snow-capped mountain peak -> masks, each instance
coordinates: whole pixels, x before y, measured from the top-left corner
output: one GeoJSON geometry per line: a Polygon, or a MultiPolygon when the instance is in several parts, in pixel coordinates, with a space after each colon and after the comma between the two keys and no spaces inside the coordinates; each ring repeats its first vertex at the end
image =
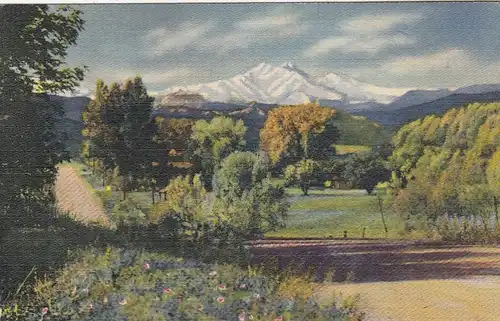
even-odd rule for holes
{"type": "Polygon", "coordinates": [[[318,77],[312,76],[300,69],[293,62],[289,61],[277,66],[263,62],[243,73],[226,80],[220,80],[208,83],[181,87],[173,87],[166,90],[163,94],[169,94],[182,90],[201,94],[207,101],[239,103],[247,103],[251,101],[269,104],[298,104],[318,99],[331,101],[337,104],[343,104],[369,102],[386,103],[390,102],[398,96],[389,94],[394,91],[400,92],[401,90],[379,87],[359,82],[347,76],[331,73],[318,77]]]}

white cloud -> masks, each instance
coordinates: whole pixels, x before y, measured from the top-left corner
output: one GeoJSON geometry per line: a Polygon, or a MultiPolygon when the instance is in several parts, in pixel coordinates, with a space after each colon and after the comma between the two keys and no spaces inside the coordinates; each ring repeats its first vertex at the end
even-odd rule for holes
{"type": "Polygon", "coordinates": [[[192,46],[214,28],[214,26],[211,22],[198,24],[190,23],[184,23],[174,30],[170,30],[166,28],[159,28],[149,31],[144,37],[144,41],[148,49],[147,50],[148,55],[153,56],[162,56],[171,51],[182,51],[187,47],[192,46]]]}
{"type": "Polygon", "coordinates": [[[466,51],[453,48],[434,53],[418,56],[409,56],[396,58],[381,65],[380,70],[390,73],[397,74],[423,74],[454,70],[462,70],[470,67],[476,65],[476,63],[466,51]]]}
{"type": "Polygon", "coordinates": [[[131,69],[115,68],[117,69],[108,68],[96,69],[87,74],[84,81],[72,96],[81,95],[89,96],[94,90],[96,79],[102,79],[107,84],[114,82],[123,82],[127,79],[140,75],[148,89],[155,88],[161,88],[181,83],[189,83],[192,78],[196,78],[201,72],[185,67],[172,68],[174,69],[148,70],[131,69]]]}
{"type": "Polygon", "coordinates": [[[360,78],[369,79],[391,79],[395,83],[403,83],[407,86],[434,88],[453,88],[475,84],[491,84],[500,83],[500,61],[489,62],[481,60],[470,52],[464,49],[454,48],[447,48],[442,50],[422,55],[398,57],[381,64],[377,67],[369,68],[362,68],[355,70],[350,70],[350,74],[360,78]]]}
{"type": "Polygon", "coordinates": [[[205,49],[213,51],[220,54],[233,50],[244,48],[248,48],[255,43],[269,43],[277,40],[294,37],[303,34],[308,30],[309,26],[300,20],[300,14],[296,13],[286,12],[282,10],[275,10],[265,15],[256,15],[246,20],[240,21],[233,25],[234,29],[230,32],[223,36],[219,36],[207,39],[199,45],[205,49]]]}
{"type": "Polygon", "coordinates": [[[385,37],[375,37],[368,39],[346,36],[334,37],[321,40],[308,49],[304,53],[304,57],[314,57],[324,55],[336,50],[355,53],[358,52],[376,52],[389,47],[398,47],[411,45],[415,43],[415,39],[404,35],[396,35],[396,36],[384,38],[385,37]]]}
{"type": "Polygon", "coordinates": [[[384,15],[364,15],[344,22],[340,24],[341,29],[346,33],[378,33],[391,30],[400,25],[413,23],[422,19],[422,15],[418,13],[398,13],[400,14],[384,15]]]}
{"type": "Polygon", "coordinates": [[[387,48],[407,46],[417,43],[414,38],[402,33],[395,33],[394,28],[401,25],[414,23],[422,18],[422,15],[401,13],[390,15],[366,15],[342,22],[339,26],[343,34],[319,40],[303,52],[304,57],[315,57],[325,55],[335,51],[345,52],[370,53],[374,53],[387,48]]]}

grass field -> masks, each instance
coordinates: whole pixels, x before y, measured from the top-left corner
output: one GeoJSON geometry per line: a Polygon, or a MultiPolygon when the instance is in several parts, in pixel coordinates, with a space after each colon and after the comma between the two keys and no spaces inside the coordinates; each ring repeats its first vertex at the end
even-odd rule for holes
{"type": "MultiPolygon", "coordinates": [[[[288,214],[287,227],[274,232],[266,233],[267,237],[301,238],[308,237],[326,238],[331,237],[343,237],[346,230],[348,237],[362,238],[365,227],[365,238],[385,238],[385,233],[376,196],[367,194],[364,190],[336,190],[332,189],[316,190],[311,190],[308,196],[302,196],[300,190],[295,188],[288,188],[287,193],[290,198],[291,206],[288,214]]],[[[383,208],[389,232],[387,237],[395,239],[402,238],[417,238],[423,236],[418,234],[412,235],[406,235],[402,234],[403,228],[401,220],[393,214],[385,203],[383,208]]]]}
{"type": "Polygon", "coordinates": [[[362,152],[369,151],[371,150],[371,147],[362,145],[342,145],[338,144],[340,145],[335,145],[335,149],[337,154],[342,155],[346,154],[362,152]]]}

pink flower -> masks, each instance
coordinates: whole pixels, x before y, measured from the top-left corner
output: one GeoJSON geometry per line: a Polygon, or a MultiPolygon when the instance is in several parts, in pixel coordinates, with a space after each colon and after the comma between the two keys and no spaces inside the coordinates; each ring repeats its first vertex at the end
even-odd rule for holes
{"type": "Polygon", "coordinates": [[[220,303],[224,303],[225,301],[224,297],[220,296],[217,298],[217,302],[220,303]]]}
{"type": "Polygon", "coordinates": [[[240,286],[240,289],[246,289],[247,287],[247,285],[243,283],[244,284],[240,284],[239,288],[240,286]]]}
{"type": "Polygon", "coordinates": [[[245,313],[243,312],[241,312],[238,316],[239,321],[244,321],[245,319],[245,313]]]}
{"type": "Polygon", "coordinates": [[[275,321],[283,321],[283,317],[282,316],[278,316],[278,317],[273,320],[275,321]]]}
{"type": "Polygon", "coordinates": [[[224,284],[220,284],[218,287],[218,289],[222,291],[226,290],[226,286],[224,284]]]}
{"type": "Polygon", "coordinates": [[[145,264],[144,262],[143,268],[147,270],[148,269],[150,269],[150,264],[146,262],[145,264]]]}
{"type": "Polygon", "coordinates": [[[49,308],[45,307],[44,308],[43,307],[41,311],[42,315],[44,315],[48,313],[48,309],[49,308]]]}
{"type": "Polygon", "coordinates": [[[167,287],[163,289],[163,293],[166,294],[171,294],[173,292],[172,289],[171,289],[167,287]]]}

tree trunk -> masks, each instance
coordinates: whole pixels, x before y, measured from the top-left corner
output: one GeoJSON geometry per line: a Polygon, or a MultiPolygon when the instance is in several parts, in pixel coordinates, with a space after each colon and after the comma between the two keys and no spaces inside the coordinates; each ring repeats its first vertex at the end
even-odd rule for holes
{"type": "Polygon", "coordinates": [[[383,212],[382,199],[378,193],[377,192],[377,196],[379,211],[380,211],[383,224],[386,236],[387,238],[388,230],[385,220],[384,214],[383,212]]]}
{"type": "Polygon", "coordinates": [[[493,196],[494,205],[495,215],[496,222],[496,226],[498,226],[500,222],[499,221],[499,213],[498,204],[498,200],[496,196],[493,196]]]}
{"type": "Polygon", "coordinates": [[[123,200],[126,200],[126,197],[127,193],[125,189],[122,190],[123,194],[123,200]]]}
{"type": "Polygon", "coordinates": [[[155,202],[155,193],[156,187],[155,189],[155,185],[152,181],[151,186],[151,191],[152,203],[154,206],[155,202]]]}

